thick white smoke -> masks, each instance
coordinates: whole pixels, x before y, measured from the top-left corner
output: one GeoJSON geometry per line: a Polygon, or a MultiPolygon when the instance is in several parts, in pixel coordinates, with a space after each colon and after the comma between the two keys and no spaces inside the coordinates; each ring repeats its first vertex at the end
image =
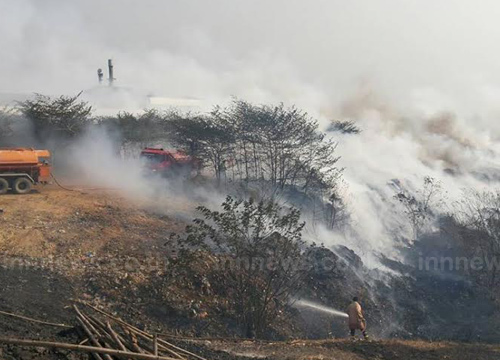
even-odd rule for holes
{"type": "MultiPolygon", "coordinates": [[[[335,135],[339,141],[340,166],[344,166],[356,233],[334,234],[325,231],[318,235],[326,243],[348,243],[370,263],[378,252],[395,254],[393,238],[408,231],[391,200],[394,190],[389,183],[395,179],[409,189],[419,187],[425,175],[440,179],[451,201],[460,197],[463,187],[479,189],[497,185],[499,160],[500,116],[500,53],[498,49],[500,2],[485,0],[479,4],[466,0],[439,1],[355,0],[274,0],[182,0],[172,1],[146,0],[74,1],[0,0],[0,93],[30,93],[35,91],[48,94],[75,93],[83,89],[84,95],[94,101],[97,67],[105,68],[107,58],[114,58],[116,83],[127,106],[139,109],[147,95],[162,97],[186,97],[200,100],[200,108],[227,101],[231,95],[259,103],[292,102],[320,119],[325,129],[332,118],[355,120],[363,131],[358,135],[335,135]]],[[[110,149],[105,148],[88,158],[103,162],[102,153],[110,149]]],[[[129,172],[129,167],[115,164],[114,173],[129,172]]],[[[98,102],[97,111],[105,111],[106,103],[98,102]]],[[[106,184],[110,179],[104,173],[101,183],[106,184]]]]}
{"type": "Polygon", "coordinates": [[[339,135],[339,153],[342,157],[341,163],[346,167],[344,175],[350,190],[349,203],[352,209],[354,233],[333,236],[323,232],[320,236],[328,243],[349,245],[373,267],[378,266],[377,256],[381,254],[395,259],[399,255],[394,240],[400,238],[412,239],[410,220],[403,214],[404,210],[393,197],[400,190],[415,192],[422,188],[424,177],[429,176],[441,182],[442,190],[438,195],[444,202],[443,207],[435,210],[445,213],[454,211],[453,204],[463,199],[465,189],[486,190],[498,187],[500,178],[500,149],[494,129],[480,129],[474,120],[449,111],[423,109],[419,104],[403,110],[384,104],[369,88],[362,88],[353,98],[343,104],[341,115],[347,118],[354,119],[363,132],[355,135],[339,135]]]}
{"type": "Polygon", "coordinates": [[[224,99],[232,95],[259,102],[281,101],[292,102],[313,112],[320,110],[330,112],[362,81],[371,80],[390,103],[407,107],[421,101],[426,107],[451,109],[469,114],[498,113],[500,51],[496,50],[500,31],[497,25],[500,4],[493,0],[484,0],[480,6],[468,0],[454,0],[450,2],[435,2],[382,0],[366,1],[317,0],[304,2],[300,0],[235,0],[180,0],[167,2],[155,0],[66,1],[0,0],[0,45],[3,50],[0,55],[0,92],[29,93],[34,91],[51,94],[71,93],[92,88],[97,82],[96,69],[105,68],[108,57],[115,60],[117,85],[130,87],[135,91],[170,97],[183,96],[200,98],[212,104],[214,99],[224,99]]]}
{"type": "MultiPolygon", "coordinates": [[[[55,165],[56,172],[62,175],[63,181],[77,191],[99,191],[110,192],[130,200],[143,208],[167,215],[190,222],[195,214],[196,207],[201,204],[213,207],[219,206],[222,202],[225,195],[218,192],[208,184],[197,186],[186,181],[186,177],[180,176],[171,176],[167,178],[161,174],[150,171],[146,162],[139,157],[141,148],[123,154],[120,143],[113,133],[97,127],[89,127],[83,135],[61,154],[55,154],[58,161],[55,165]]],[[[169,148],[167,143],[156,142],[148,145],[169,148]]]]}

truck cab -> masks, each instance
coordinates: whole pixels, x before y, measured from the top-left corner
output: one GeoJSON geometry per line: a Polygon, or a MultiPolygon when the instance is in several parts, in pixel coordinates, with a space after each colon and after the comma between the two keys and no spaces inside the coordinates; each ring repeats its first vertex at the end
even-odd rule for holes
{"type": "Polygon", "coordinates": [[[192,171],[199,168],[198,163],[194,158],[179,150],[166,150],[162,148],[146,148],[141,151],[140,157],[144,162],[146,169],[151,172],[156,173],[162,176],[169,177],[177,175],[186,175],[191,174],[192,171]]]}

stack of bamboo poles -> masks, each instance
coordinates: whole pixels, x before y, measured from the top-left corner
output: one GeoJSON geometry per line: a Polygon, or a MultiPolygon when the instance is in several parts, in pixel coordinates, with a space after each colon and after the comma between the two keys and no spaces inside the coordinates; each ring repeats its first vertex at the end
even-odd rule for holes
{"type": "MultiPolygon", "coordinates": [[[[80,344],[75,344],[6,338],[0,337],[0,344],[13,344],[23,346],[30,346],[65,349],[91,353],[95,360],[133,359],[170,360],[207,360],[202,357],[160,338],[155,334],[150,334],[133,326],[114,316],[84,302],[80,303],[100,314],[101,318],[86,313],[75,305],[73,306],[78,324],[76,328],[83,340],[80,344]]],[[[58,325],[66,327],[66,325],[58,325]]]]}

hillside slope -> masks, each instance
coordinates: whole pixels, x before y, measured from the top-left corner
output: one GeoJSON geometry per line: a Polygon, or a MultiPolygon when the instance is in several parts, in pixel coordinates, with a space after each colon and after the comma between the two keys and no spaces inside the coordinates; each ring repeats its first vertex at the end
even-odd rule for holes
{"type": "Polygon", "coordinates": [[[0,197],[0,258],[2,286],[0,290],[0,309],[30,316],[48,318],[60,322],[68,321],[69,317],[63,309],[70,305],[73,298],[85,299],[97,303],[115,304],[140,308],[142,297],[145,303],[154,298],[154,294],[140,293],[147,286],[149,277],[159,274],[163,261],[171,250],[165,244],[171,232],[183,229],[183,223],[163,215],[156,215],[131,204],[119,196],[98,191],[67,191],[53,187],[45,187],[39,192],[24,196],[8,195],[0,197]]]}
{"type": "MultiPolygon", "coordinates": [[[[179,211],[191,214],[196,204],[170,201],[163,204],[163,211],[158,211],[158,203],[150,199],[143,199],[132,202],[114,192],[93,189],[67,191],[51,185],[26,196],[6,195],[0,197],[0,310],[58,323],[76,325],[71,307],[75,299],[83,300],[114,313],[131,323],[150,331],[187,336],[207,336],[227,337],[238,335],[237,327],[225,314],[224,299],[203,295],[196,283],[198,274],[171,273],[168,260],[176,253],[169,240],[171,232],[183,232],[186,222],[170,215],[179,211]]],[[[212,340],[183,343],[195,349],[200,349],[210,359],[242,359],[255,358],[278,359],[452,359],[496,359],[500,357],[499,346],[415,341],[390,341],[356,342],[340,340],[316,341],[297,340],[289,342],[223,341],[212,340]]],[[[21,338],[55,340],[75,343],[79,339],[72,331],[60,333],[60,329],[34,324],[0,315],[0,331],[2,335],[21,338]]],[[[4,359],[87,359],[86,355],[77,355],[62,351],[18,348],[11,346],[1,346],[4,359]]],[[[303,335],[294,323],[278,317],[274,322],[292,339],[303,335]]],[[[204,257],[198,272],[203,273],[203,267],[210,267],[210,257],[204,257]]],[[[315,320],[316,327],[329,326],[330,319],[315,320]]]]}

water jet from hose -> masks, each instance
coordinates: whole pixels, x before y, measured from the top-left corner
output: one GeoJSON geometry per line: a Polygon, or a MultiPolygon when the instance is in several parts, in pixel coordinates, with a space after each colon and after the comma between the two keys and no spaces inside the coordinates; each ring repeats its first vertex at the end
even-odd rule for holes
{"type": "Polygon", "coordinates": [[[345,312],[341,311],[328,307],[318,304],[305,300],[297,300],[293,305],[296,307],[306,308],[310,308],[319,311],[330,314],[331,315],[346,318],[348,318],[348,316],[345,312]]]}

